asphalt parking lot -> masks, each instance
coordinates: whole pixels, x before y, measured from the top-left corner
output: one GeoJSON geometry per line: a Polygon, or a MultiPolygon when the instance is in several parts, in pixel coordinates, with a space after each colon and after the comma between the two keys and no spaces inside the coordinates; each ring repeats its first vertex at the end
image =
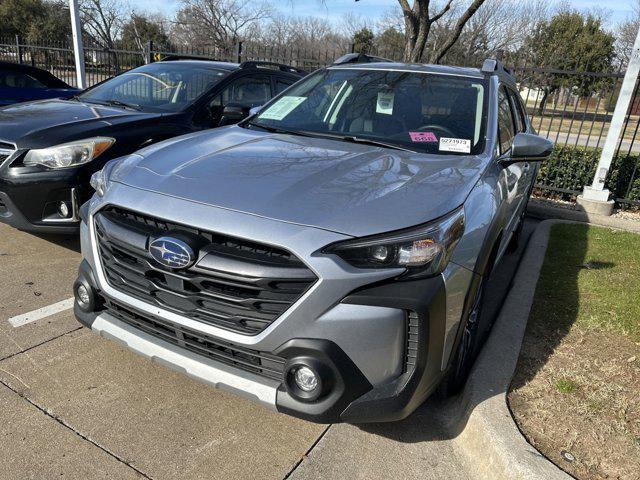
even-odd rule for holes
{"type": "MultiPolygon", "coordinates": [[[[38,237],[0,225],[0,424],[0,461],[2,478],[141,478],[164,479],[236,478],[469,478],[473,472],[454,436],[447,434],[447,405],[430,400],[405,421],[392,424],[358,426],[344,425],[318,425],[269,411],[246,400],[202,384],[138,356],[79,327],[69,307],[71,288],[80,259],[78,242],[74,238],[38,237]]],[[[498,310],[520,255],[511,255],[496,276],[489,308],[498,310]]],[[[525,231],[528,238],[534,224],[528,221],[525,231]]]]}

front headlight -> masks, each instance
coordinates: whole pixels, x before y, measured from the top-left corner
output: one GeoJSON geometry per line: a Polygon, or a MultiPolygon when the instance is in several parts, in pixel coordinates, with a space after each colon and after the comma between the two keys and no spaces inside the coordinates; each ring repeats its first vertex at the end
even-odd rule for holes
{"type": "Polygon", "coordinates": [[[24,166],[30,166],[41,165],[50,168],[56,169],[73,167],[84,164],[95,159],[110,147],[116,141],[112,138],[104,137],[96,137],[59,145],[47,148],[30,150],[26,155],[23,162],[24,166]]]}
{"type": "Polygon", "coordinates": [[[359,268],[407,268],[407,274],[413,277],[433,276],[438,274],[444,270],[454,249],[464,232],[464,212],[462,207],[433,223],[412,229],[386,234],[350,240],[331,245],[323,250],[323,253],[336,254],[352,265],[359,268]]]}
{"type": "Polygon", "coordinates": [[[111,175],[115,167],[128,157],[124,157],[111,160],[106,163],[101,170],[97,171],[91,176],[90,181],[90,185],[96,192],[99,197],[103,197],[108,189],[111,175]]]}

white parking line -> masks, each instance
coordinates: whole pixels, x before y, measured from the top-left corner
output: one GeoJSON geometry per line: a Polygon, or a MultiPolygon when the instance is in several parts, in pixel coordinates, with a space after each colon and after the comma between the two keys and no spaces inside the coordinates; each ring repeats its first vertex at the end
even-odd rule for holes
{"type": "Polygon", "coordinates": [[[20,315],[9,318],[9,322],[14,328],[19,327],[69,309],[73,308],[74,298],[71,298],[54,304],[46,306],[36,310],[20,315]]]}

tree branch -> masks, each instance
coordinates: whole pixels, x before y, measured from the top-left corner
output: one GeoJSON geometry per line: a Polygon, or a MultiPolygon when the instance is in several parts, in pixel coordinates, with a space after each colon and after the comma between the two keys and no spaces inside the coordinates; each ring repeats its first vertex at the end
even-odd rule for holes
{"type": "Polygon", "coordinates": [[[431,58],[431,63],[439,63],[446,54],[449,49],[453,46],[460,36],[466,24],[486,0],[474,0],[472,3],[464,13],[458,20],[452,33],[448,39],[434,54],[431,58]]]}

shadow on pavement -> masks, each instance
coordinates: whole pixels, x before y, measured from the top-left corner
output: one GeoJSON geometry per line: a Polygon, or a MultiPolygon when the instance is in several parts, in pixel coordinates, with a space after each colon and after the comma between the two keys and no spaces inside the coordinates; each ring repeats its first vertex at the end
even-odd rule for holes
{"type": "Polygon", "coordinates": [[[61,235],[49,234],[33,233],[32,235],[43,240],[48,242],[53,243],[59,246],[67,249],[71,251],[80,252],[80,240],[79,233],[75,235],[61,235]]]}

